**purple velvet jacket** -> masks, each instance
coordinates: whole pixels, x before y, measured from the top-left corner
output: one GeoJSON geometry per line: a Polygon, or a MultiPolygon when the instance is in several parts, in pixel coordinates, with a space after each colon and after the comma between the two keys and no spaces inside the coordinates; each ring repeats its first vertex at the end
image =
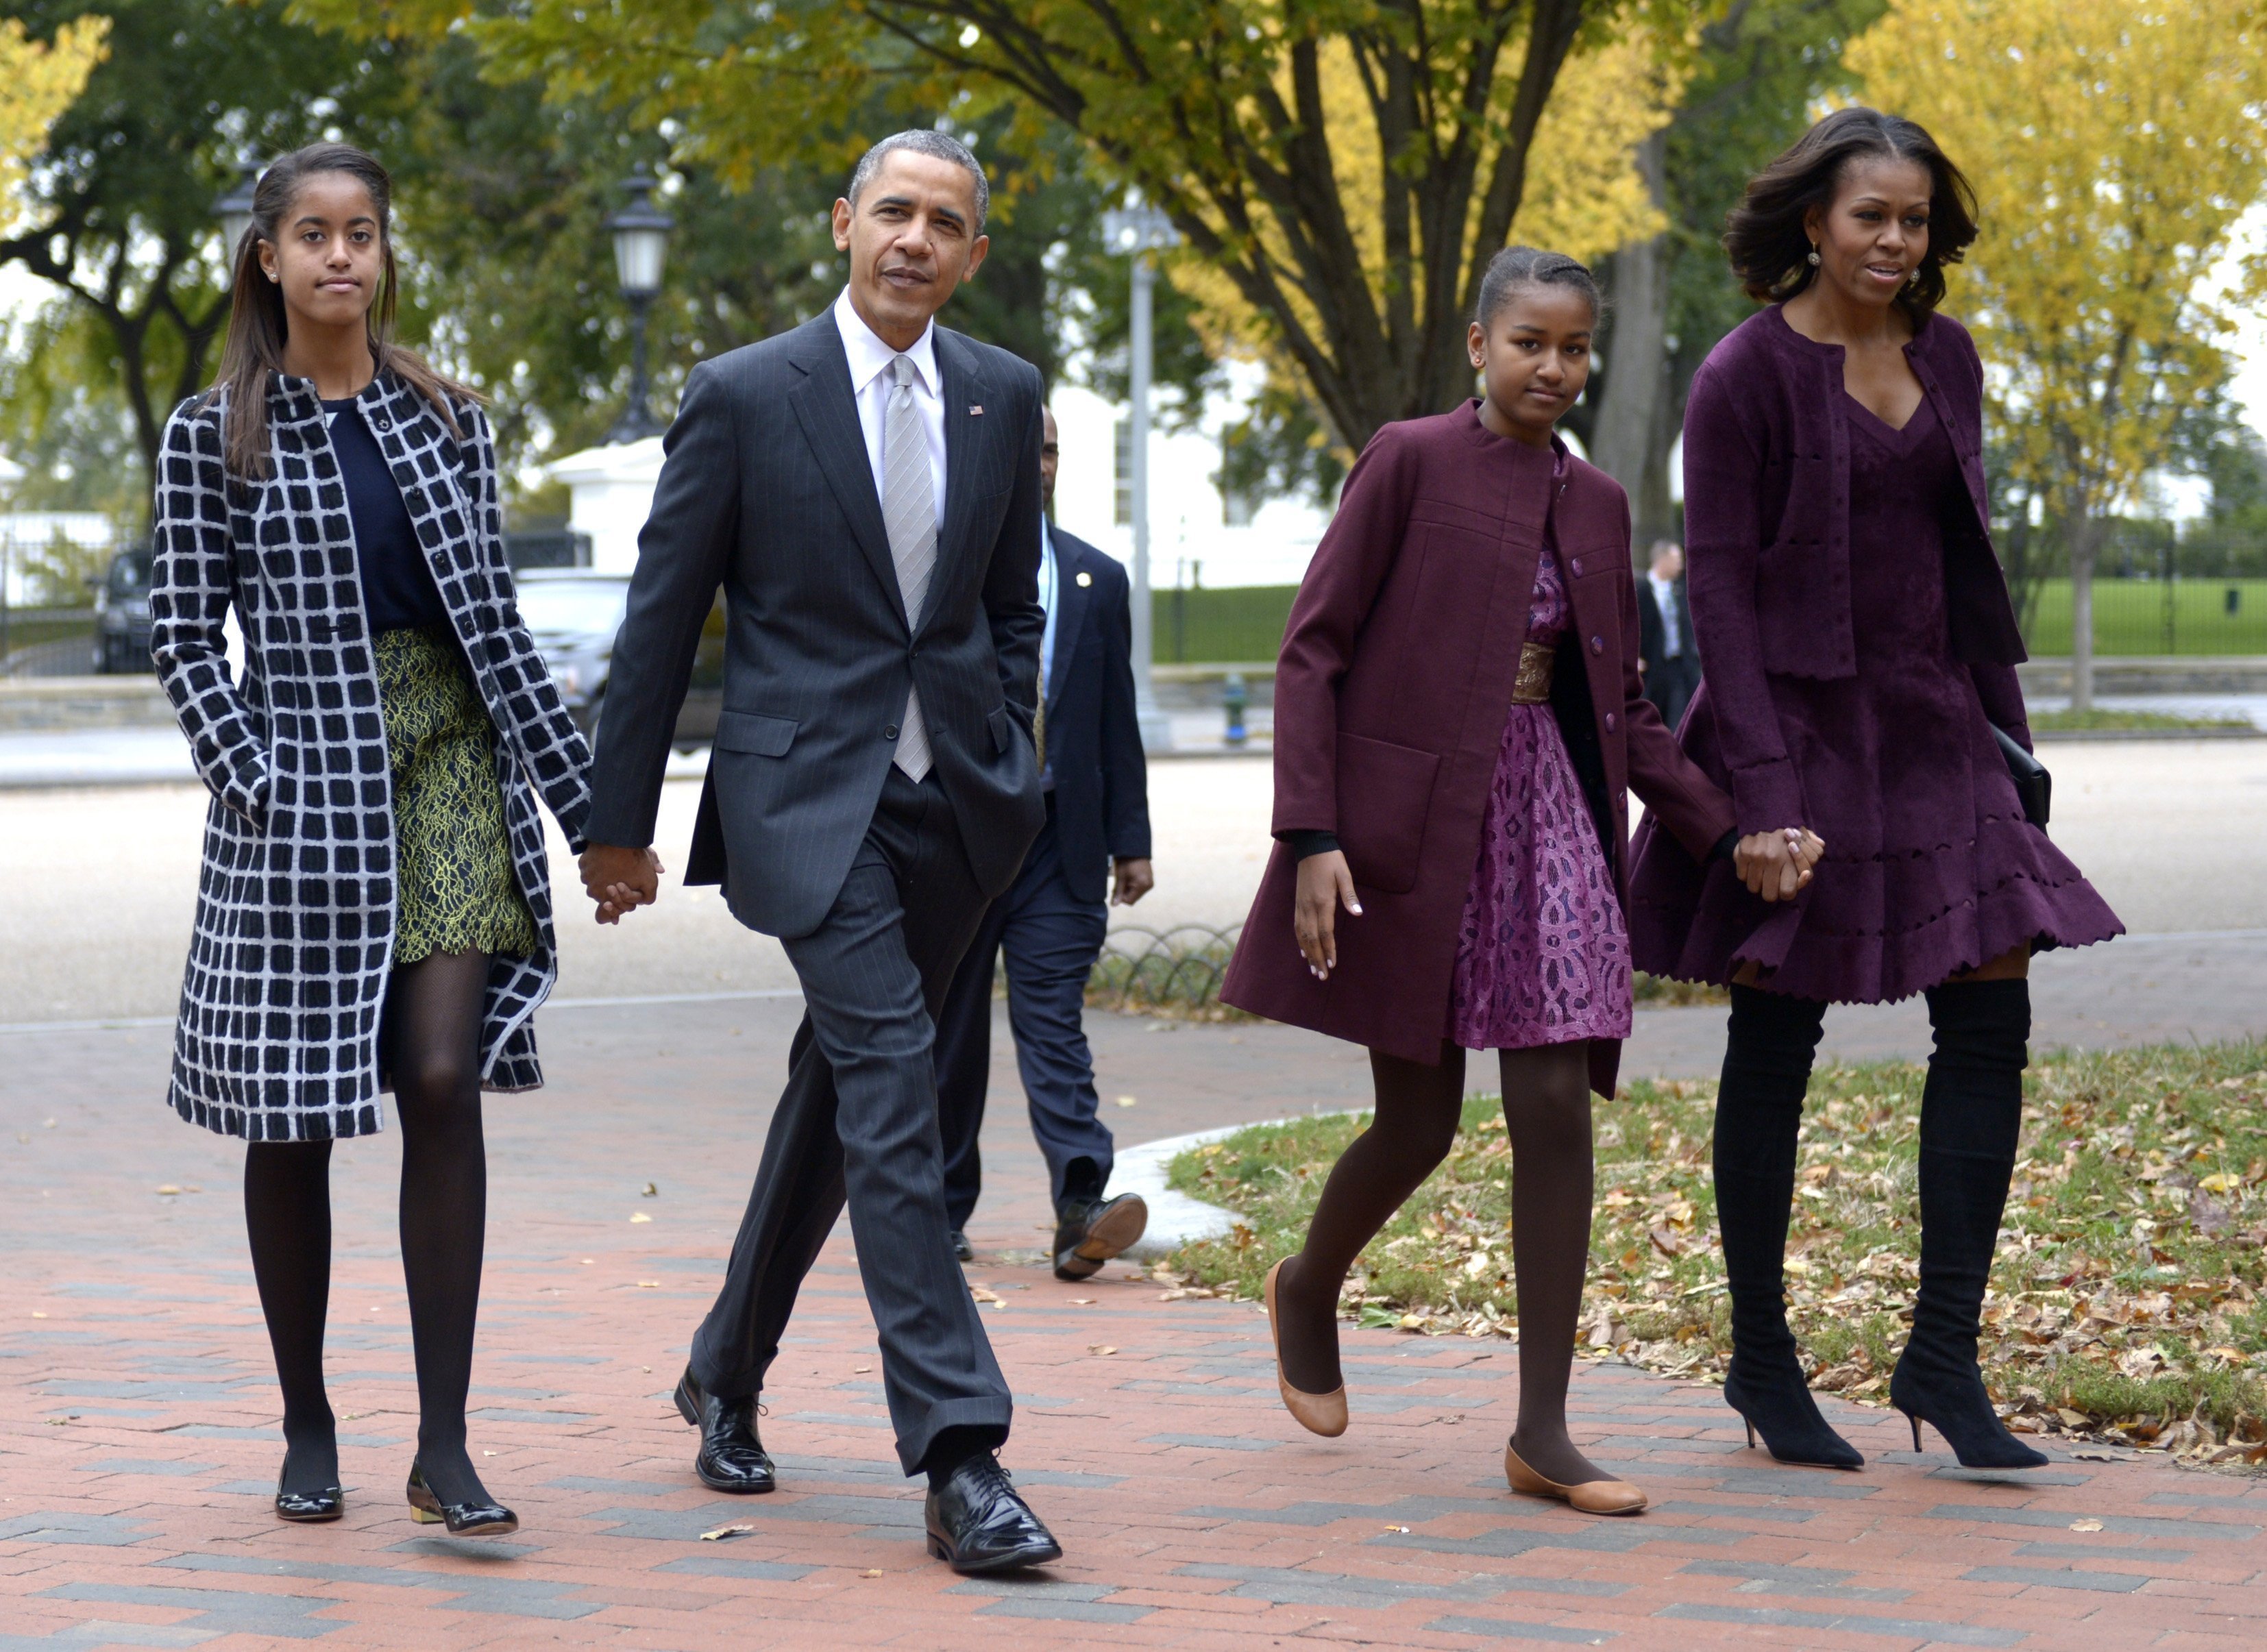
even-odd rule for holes
{"type": "MultiPolygon", "coordinates": [[[[1684,452],[1690,609],[1742,833],[1807,824],[1801,783],[1782,742],[1766,678],[1845,679],[1856,675],[1850,569],[1850,399],[1844,389],[1842,350],[1802,338],[1774,305],[1755,313],[1719,343],[1696,375],[1687,405],[1684,452]]],[[[1988,535],[1988,498],[1982,462],[1980,362],[1967,330],[1946,316],[1929,316],[1904,352],[1958,454],[1975,514],[1947,537],[1944,583],[1954,657],[1969,667],[1987,716],[2028,747],[2030,739],[2014,665],[2026,657],[2004,577],[1988,535]]],[[[1896,731],[1869,731],[1893,742],[1896,731]]]]}

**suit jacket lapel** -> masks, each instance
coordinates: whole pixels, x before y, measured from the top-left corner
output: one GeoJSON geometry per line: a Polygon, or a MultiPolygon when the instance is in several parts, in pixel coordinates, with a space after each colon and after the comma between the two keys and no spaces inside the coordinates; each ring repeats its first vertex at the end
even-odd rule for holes
{"type": "Polygon", "coordinates": [[[860,547],[891,598],[893,609],[902,616],[904,604],[851,385],[847,356],[831,308],[799,328],[792,360],[806,377],[789,395],[814,456],[840,503],[860,547]]]}
{"type": "MultiPolygon", "coordinates": [[[[946,453],[946,500],[938,547],[937,580],[960,566],[972,517],[978,478],[983,474],[982,459],[988,426],[985,415],[973,411],[986,405],[987,384],[957,335],[939,328],[934,337],[943,405],[946,453]]],[[[937,584],[933,580],[929,613],[938,612],[937,584]]],[[[997,424],[996,410],[988,423],[997,424]]]]}
{"type": "Polygon", "coordinates": [[[1054,548],[1057,576],[1057,609],[1055,641],[1049,680],[1045,692],[1051,710],[1064,685],[1091,606],[1095,587],[1079,584],[1077,564],[1084,559],[1082,554],[1050,527],[1049,535],[1054,548]]]}

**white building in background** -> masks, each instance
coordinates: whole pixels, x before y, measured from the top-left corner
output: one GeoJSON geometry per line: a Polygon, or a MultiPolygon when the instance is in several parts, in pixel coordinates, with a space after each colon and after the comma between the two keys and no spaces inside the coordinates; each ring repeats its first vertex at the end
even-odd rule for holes
{"type": "MultiPolygon", "coordinates": [[[[23,606],[30,598],[25,567],[49,547],[58,536],[75,546],[99,551],[118,546],[120,531],[108,516],[99,512],[69,511],[0,511],[0,591],[10,606],[23,606]]],[[[0,491],[4,491],[11,478],[0,471],[0,491]]],[[[21,480],[22,471],[11,466],[15,480],[21,480]]],[[[83,600],[92,601],[91,591],[83,600]]]]}
{"type": "MultiPolygon", "coordinates": [[[[1330,517],[1307,502],[1278,500],[1232,510],[1214,479],[1222,467],[1221,429],[1235,415],[1215,405],[1197,431],[1170,435],[1153,430],[1149,471],[1152,587],[1291,585],[1298,583],[1330,517]]],[[[1055,515],[1065,529],[1130,565],[1133,549],[1126,446],[1130,427],[1124,407],[1067,385],[1052,397],[1061,446],[1055,515]]],[[[626,572],[635,565],[637,533],[647,516],[662,464],[662,440],[588,449],[549,463],[543,472],[571,492],[570,529],[591,535],[594,569],[626,572]]]]}

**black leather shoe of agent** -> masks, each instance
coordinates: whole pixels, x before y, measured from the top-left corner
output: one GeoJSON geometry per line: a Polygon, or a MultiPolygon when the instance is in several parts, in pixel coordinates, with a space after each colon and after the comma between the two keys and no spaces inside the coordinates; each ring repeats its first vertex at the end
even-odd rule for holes
{"type": "Polygon", "coordinates": [[[772,1492],[776,1487],[775,1467],[760,1443],[756,1419],[756,1402],[753,1398],[725,1399],[706,1394],[688,1366],[674,1392],[675,1404],[686,1422],[701,1429],[701,1443],[694,1463],[696,1474],[705,1486],[722,1492],[744,1494],[772,1492]]]}
{"type": "Polygon", "coordinates": [[[962,1574],[982,1574],[1033,1567],[1060,1559],[1060,1546],[1023,1500],[993,1453],[981,1451],[956,1467],[941,1487],[931,1489],[925,1504],[928,1551],[962,1574]]]}
{"type": "Polygon", "coordinates": [[[951,1231],[951,1245],[957,1259],[965,1264],[973,1260],[973,1248],[963,1230],[956,1229],[951,1231]]]}
{"type": "Polygon", "coordinates": [[[1148,1214],[1145,1201],[1138,1194],[1126,1193],[1112,1199],[1090,1203],[1081,1200],[1067,1201],[1060,1209],[1053,1246],[1054,1271],[1057,1278],[1074,1282],[1094,1275],[1104,1265],[1139,1241],[1146,1229],[1148,1214]]]}

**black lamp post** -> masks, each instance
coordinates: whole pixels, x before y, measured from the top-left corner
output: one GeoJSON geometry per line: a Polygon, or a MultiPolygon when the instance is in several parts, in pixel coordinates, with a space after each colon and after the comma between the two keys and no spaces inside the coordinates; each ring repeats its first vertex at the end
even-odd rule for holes
{"type": "Polygon", "coordinates": [[[254,190],[263,165],[258,160],[248,158],[239,163],[239,176],[236,183],[212,203],[211,211],[221,225],[224,236],[224,282],[232,278],[235,262],[244,238],[253,224],[254,190]]]}
{"type": "Polygon", "coordinates": [[[648,312],[660,290],[668,236],[674,226],[673,218],[654,208],[650,198],[657,181],[642,164],[622,185],[629,197],[628,205],[605,221],[613,238],[619,286],[632,311],[633,372],[627,407],[608,434],[609,444],[630,443],[661,434],[665,428],[650,409],[647,349],[648,312]]]}

